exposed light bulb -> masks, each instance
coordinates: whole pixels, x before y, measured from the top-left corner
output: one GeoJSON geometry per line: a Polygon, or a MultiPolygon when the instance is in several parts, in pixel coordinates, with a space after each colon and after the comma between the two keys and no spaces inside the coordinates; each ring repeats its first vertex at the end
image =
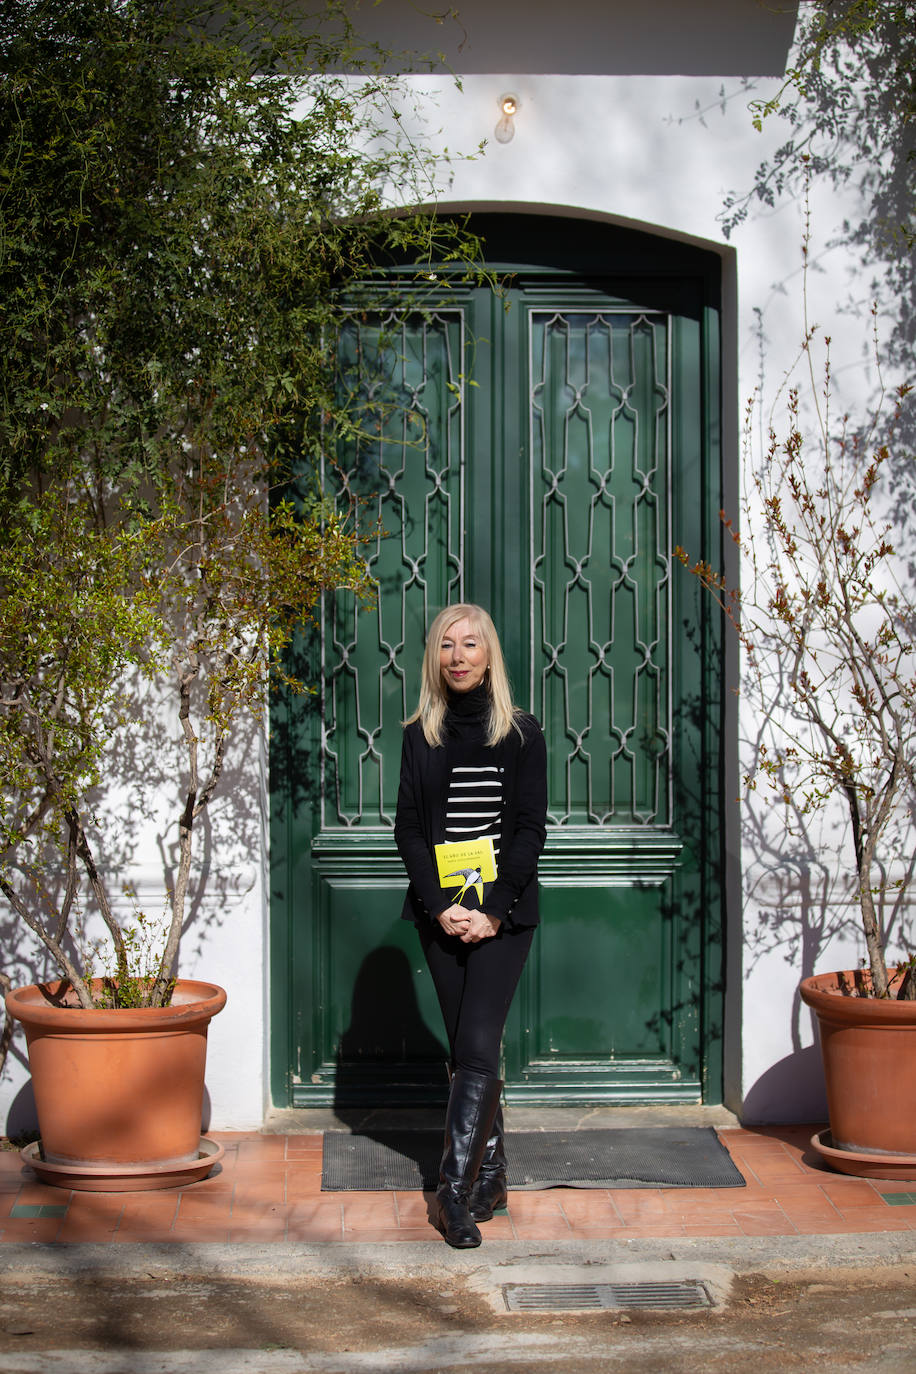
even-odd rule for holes
{"type": "Polygon", "coordinates": [[[520,107],[520,102],[517,96],[511,93],[502,94],[497,102],[501,116],[496,126],[494,133],[496,140],[501,143],[508,143],[515,135],[514,117],[520,107]]]}

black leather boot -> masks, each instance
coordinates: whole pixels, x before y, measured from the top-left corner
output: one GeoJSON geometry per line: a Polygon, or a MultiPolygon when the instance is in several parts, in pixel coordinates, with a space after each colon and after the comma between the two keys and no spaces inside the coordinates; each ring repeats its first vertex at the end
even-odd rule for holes
{"type": "Polygon", "coordinates": [[[453,1077],[446,1117],[445,1139],[437,1192],[438,1224],[448,1244],[456,1248],[472,1248],[480,1245],[482,1237],[469,1211],[470,1192],[478,1172],[500,1099],[503,1084],[499,1079],[459,1069],[453,1077]]]}
{"type": "Polygon", "coordinates": [[[507,1201],[507,1166],[504,1145],[504,1133],[503,1115],[501,1105],[497,1110],[484,1152],[477,1178],[470,1195],[470,1212],[473,1219],[478,1222],[489,1221],[495,1211],[505,1206],[507,1201]]]}

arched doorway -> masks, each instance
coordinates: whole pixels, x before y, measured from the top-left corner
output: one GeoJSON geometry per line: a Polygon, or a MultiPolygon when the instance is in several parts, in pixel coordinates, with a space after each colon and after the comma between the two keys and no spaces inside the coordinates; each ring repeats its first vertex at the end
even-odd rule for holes
{"type": "Polygon", "coordinates": [[[386,535],[370,553],[379,607],[361,615],[345,597],[329,598],[316,651],[322,694],[311,704],[279,702],[272,720],[272,1065],[276,1105],[394,1104],[437,1100],[446,1090],[439,1013],[412,927],[398,919],[405,881],[392,839],[402,720],[416,702],[424,625],[448,601],[473,600],[488,606],[501,632],[517,698],[543,721],[550,755],[550,833],[541,866],[543,924],[506,1032],[504,1070],[510,1102],[720,1101],[722,1064],[723,674],[719,619],[671,557],[675,544],[719,562],[721,489],[719,336],[721,259],[711,251],[630,229],[549,215],[485,213],[472,218],[505,292],[455,283],[425,309],[391,324],[386,303],[406,288],[392,271],[375,308],[355,310],[341,325],[341,359],[346,382],[377,408],[383,441],[358,445],[343,460],[347,484],[376,508],[386,535]]]}

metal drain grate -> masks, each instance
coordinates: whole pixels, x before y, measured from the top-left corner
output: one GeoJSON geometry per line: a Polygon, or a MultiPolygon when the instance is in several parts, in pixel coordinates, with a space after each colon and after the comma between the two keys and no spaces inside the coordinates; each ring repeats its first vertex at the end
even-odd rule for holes
{"type": "Polygon", "coordinates": [[[639,1309],[644,1310],[709,1308],[713,1304],[706,1286],[700,1281],[681,1281],[677,1282],[640,1282],[601,1284],[510,1284],[502,1286],[507,1309],[511,1311],[573,1311],[639,1309]]]}

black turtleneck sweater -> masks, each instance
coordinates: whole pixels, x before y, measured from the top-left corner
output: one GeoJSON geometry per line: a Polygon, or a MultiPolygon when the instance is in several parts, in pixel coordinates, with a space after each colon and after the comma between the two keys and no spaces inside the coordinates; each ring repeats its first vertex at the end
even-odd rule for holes
{"type": "Polygon", "coordinates": [[[444,747],[428,746],[419,721],[405,727],[395,837],[410,880],[403,916],[418,923],[434,918],[451,904],[453,894],[440,887],[432,847],[447,838],[469,838],[468,833],[449,834],[467,824],[486,823],[486,828],[473,833],[492,833],[498,856],[497,880],[486,895],[483,909],[512,927],[538,924],[537,862],[546,834],[546,752],[543,735],[535,718],[520,713],[519,730],[514,728],[493,748],[485,744],[490,700],[484,684],[466,693],[449,693],[444,747]],[[481,804],[461,805],[458,799],[462,781],[470,781],[481,804]],[[483,813],[470,823],[460,817],[468,810],[483,813]],[[481,792],[479,785],[489,779],[500,784],[481,792]]]}
{"type": "Polygon", "coordinates": [[[503,767],[486,744],[490,697],[482,684],[466,693],[449,693],[447,714],[445,720],[447,734],[446,759],[450,770],[446,803],[445,841],[460,841],[489,836],[493,839],[495,855],[498,864],[503,800],[503,767]]]}

